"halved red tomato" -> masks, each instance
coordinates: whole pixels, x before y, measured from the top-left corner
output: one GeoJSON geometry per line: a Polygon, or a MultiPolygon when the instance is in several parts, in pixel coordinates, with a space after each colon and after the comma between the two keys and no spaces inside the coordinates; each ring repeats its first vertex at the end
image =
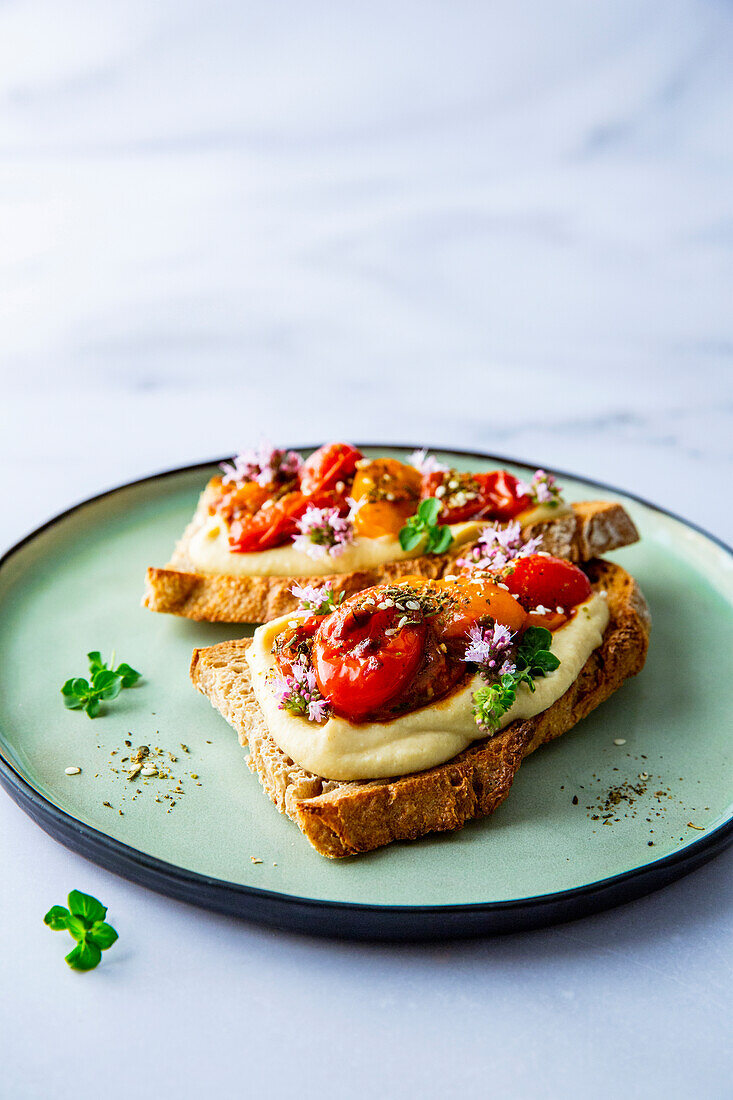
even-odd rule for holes
{"type": "Polygon", "coordinates": [[[300,473],[300,487],[303,494],[311,495],[320,491],[335,489],[339,482],[348,483],[356,471],[356,464],[362,457],[362,453],[350,445],[343,443],[325,444],[311,454],[302,467],[300,473]]]}
{"type": "Polygon", "coordinates": [[[346,511],[343,498],[333,493],[319,493],[307,496],[301,492],[294,491],[286,494],[279,499],[262,507],[252,515],[239,517],[231,522],[229,533],[230,550],[237,552],[250,552],[268,549],[285,543],[298,533],[297,521],[305,512],[307,508],[312,506],[321,508],[338,507],[341,512],[346,511]]]}
{"type": "Polygon", "coordinates": [[[592,589],[588,578],[576,565],[556,557],[541,555],[531,555],[512,562],[512,570],[503,579],[505,584],[527,610],[542,606],[553,612],[559,606],[565,609],[571,608],[591,597],[592,589]]]}
{"type": "Polygon", "coordinates": [[[532,502],[529,496],[520,492],[518,479],[508,471],[500,470],[489,473],[475,475],[487,504],[482,516],[502,520],[509,520],[531,506],[532,502]]]}
{"type": "Polygon", "coordinates": [[[373,611],[359,611],[358,600],[345,602],[332,614],[324,619],[315,636],[312,653],[313,666],[320,692],[329,702],[335,712],[356,721],[378,711],[397,697],[410,684],[418,669],[423,655],[427,628],[424,621],[395,629],[398,615],[393,608],[373,611]],[[393,634],[386,634],[386,629],[395,630],[393,634]]]}
{"type": "Polygon", "coordinates": [[[441,511],[438,518],[440,523],[447,524],[461,523],[473,518],[491,518],[499,520],[509,520],[532,505],[530,497],[519,492],[517,478],[503,470],[487,473],[469,474],[452,470],[431,472],[423,477],[422,488],[422,497],[436,497],[441,500],[441,511]]]}

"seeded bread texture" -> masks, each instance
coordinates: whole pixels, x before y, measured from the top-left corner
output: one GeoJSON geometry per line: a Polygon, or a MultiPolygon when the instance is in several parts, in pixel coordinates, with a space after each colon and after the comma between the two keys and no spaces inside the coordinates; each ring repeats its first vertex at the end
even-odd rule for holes
{"type": "Polygon", "coordinates": [[[327,781],[304,770],[281,751],[270,735],[253,691],[245,654],[251,639],[236,640],[194,650],[190,671],[192,681],[236,731],[243,746],[249,746],[249,764],[277,809],[296,823],[313,846],[324,856],[334,858],[362,853],[398,840],[413,840],[430,832],[456,830],[472,819],[490,814],[507,796],[523,758],[544,743],[561,736],[619,688],[625,679],[640,672],[645,662],[651,623],[648,606],[635,580],[618,565],[595,560],[584,567],[595,591],[606,590],[611,617],[601,646],[591,654],[575,682],[556,703],[537,716],[512,723],[495,736],[477,742],[447,763],[418,773],[387,780],[348,782],[327,781]]]}
{"type": "MultiPolygon", "coordinates": [[[[176,547],[171,562],[164,568],[148,568],[143,605],[153,611],[174,614],[192,619],[216,622],[265,622],[297,608],[298,602],[291,592],[292,584],[330,583],[335,591],[349,595],[379,583],[392,582],[410,573],[436,579],[450,571],[458,557],[466,553],[466,546],[443,555],[426,555],[415,559],[385,563],[379,568],[329,576],[235,576],[198,573],[186,555],[190,539],[207,517],[206,505],[203,497],[196,514],[176,547]]],[[[572,505],[572,513],[525,528],[523,533],[526,538],[542,534],[544,551],[577,562],[586,561],[639,540],[638,530],[623,507],[619,503],[592,501],[572,505]]]]}

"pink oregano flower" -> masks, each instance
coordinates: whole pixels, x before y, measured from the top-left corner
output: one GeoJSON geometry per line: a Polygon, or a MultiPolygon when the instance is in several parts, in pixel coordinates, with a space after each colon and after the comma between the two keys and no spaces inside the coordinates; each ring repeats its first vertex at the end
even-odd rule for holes
{"type": "Polygon", "coordinates": [[[457,560],[458,567],[499,570],[514,560],[536,553],[543,543],[540,535],[523,541],[521,525],[515,521],[503,527],[496,525],[485,528],[479,537],[476,545],[469,550],[466,556],[457,560]]]}
{"type": "Polygon", "coordinates": [[[475,624],[468,631],[469,644],[464,655],[464,661],[477,664],[483,673],[496,672],[502,674],[516,671],[514,665],[507,658],[507,652],[512,642],[513,635],[506,626],[495,623],[492,627],[485,627],[475,624]]]}
{"type": "Polygon", "coordinates": [[[234,458],[232,463],[222,463],[219,468],[224,472],[223,484],[255,481],[263,487],[280,477],[289,478],[297,474],[302,464],[302,459],[297,452],[275,448],[263,443],[257,447],[241,451],[234,458]]]}
{"type": "Polygon", "coordinates": [[[449,470],[448,466],[439,462],[434,456],[428,454],[425,448],[413,451],[407,458],[407,463],[417,469],[422,476],[436,472],[445,472],[449,470]]]}
{"type": "Polygon", "coordinates": [[[353,525],[349,519],[341,517],[337,508],[319,508],[310,505],[297,523],[300,533],[293,538],[293,546],[313,558],[328,556],[338,556],[353,539],[353,525]]]}
{"type": "Polygon", "coordinates": [[[279,703],[279,708],[317,723],[324,722],[328,718],[329,708],[327,701],[320,695],[313,670],[309,667],[302,657],[292,668],[292,675],[285,675],[278,673],[272,685],[279,703]]]}
{"type": "Polygon", "coordinates": [[[535,504],[548,504],[555,507],[561,500],[561,491],[554,476],[539,468],[533,476],[532,481],[528,484],[519,480],[515,490],[522,495],[528,495],[535,504]]]}
{"type": "Polygon", "coordinates": [[[331,582],[327,582],[321,586],[309,585],[302,586],[296,582],[292,586],[290,591],[298,600],[302,610],[309,611],[317,615],[324,615],[333,611],[342,601],[344,597],[343,591],[337,595],[334,591],[331,582]]]}

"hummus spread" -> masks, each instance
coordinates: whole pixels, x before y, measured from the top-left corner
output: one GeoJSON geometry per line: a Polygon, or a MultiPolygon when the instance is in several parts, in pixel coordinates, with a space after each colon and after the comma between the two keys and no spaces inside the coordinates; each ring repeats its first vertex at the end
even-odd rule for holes
{"type": "MultiPolygon", "coordinates": [[[[423,770],[450,760],[473,742],[486,736],[477,728],[472,711],[472,693],[484,682],[478,674],[460,689],[436,703],[386,722],[355,724],[335,715],[320,725],[281,709],[270,683],[276,671],[272,648],[276,636],[295,620],[307,617],[308,613],[292,613],[257,628],[247,654],[254,691],[270,733],[280,749],[304,769],[324,778],[345,781],[393,777],[423,770]]],[[[553,634],[551,648],[562,663],[544,678],[536,678],[534,694],[524,684],[519,687],[514,705],[502,716],[501,727],[542,712],[563,695],[578,675],[592,651],[600,645],[610,617],[605,596],[595,594],[578,607],[572,619],[553,634]]]]}
{"type": "MultiPolygon", "coordinates": [[[[326,555],[314,559],[289,544],[255,552],[234,552],[230,550],[226,525],[220,516],[205,514],[202,522],[192,534],[186,548],[186,558],[198,572],[213,575],[248,576],[320,576],[347,573],[376,568],[386,563],[417,558],[424,552],[424,541],[409,551],[402,550],[398,539],[390,534],[375,538],[357,537],[336,556],[326,555]]],[[[570,510],[568,506],[562,504],[557,507],[539,506],[520,514],[517,518],[522,526],[554,519],[570,510]]],[[[474,542],[486,524],[478,520],[450,526],[453,537],[452,549],[474,542]]]]}

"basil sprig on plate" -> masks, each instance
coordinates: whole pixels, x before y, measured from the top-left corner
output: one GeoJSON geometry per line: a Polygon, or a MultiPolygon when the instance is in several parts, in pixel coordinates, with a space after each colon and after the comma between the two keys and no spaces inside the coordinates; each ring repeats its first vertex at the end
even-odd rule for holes
{"type": "Polygon", "coordinates": [[[438,525],[437,521],[441,508],[440,500],[433,498],[427,498],[420,503],[416,514],[408,519],[405,526],[399,531],[399,539],[401,547],[406,552],[414,549],[425,539],[425,553],[441,554],[447,551],[454,540],[448,525],[438,525]]]}
{"type": "Polygon", "coordinates": [[[118,938],[116,930],[105,921],[107,909],[94,897],[75,890],[68,895],[68,908],[57,905],[52,907],[44,917],[44,923],[54,931],[68,931],[77,944],[65,958],[68,965],[73,969],[85,971],[95,968],[101,960],[101,952],[111,947],[118,938]]]}

